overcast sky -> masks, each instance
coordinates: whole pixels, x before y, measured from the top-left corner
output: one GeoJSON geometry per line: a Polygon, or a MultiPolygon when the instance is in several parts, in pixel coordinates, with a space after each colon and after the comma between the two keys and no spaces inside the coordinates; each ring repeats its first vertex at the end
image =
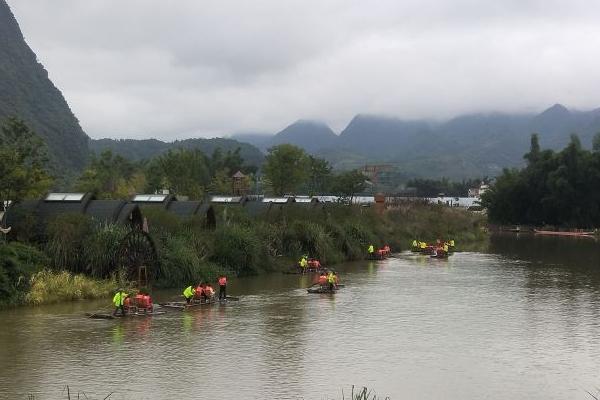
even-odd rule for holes
{"type": "Polygon", "coordinates": [[[298,119],[320,119],[338,132],[358,113],[382,114],[404,118],[446,118],[462,113],[485,111],[536,112],[558,102],[577,109],[600,108],[600,2],[585,0],[436,0],[298,0],[171,0],[8,0],[27,40],[91,137],[163,138],[210,137],[244,131],[276,132],[298,119]]]}

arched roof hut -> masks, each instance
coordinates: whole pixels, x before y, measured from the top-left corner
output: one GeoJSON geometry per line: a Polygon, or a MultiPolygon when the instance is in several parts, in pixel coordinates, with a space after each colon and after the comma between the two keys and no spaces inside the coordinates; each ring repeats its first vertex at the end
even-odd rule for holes
{"type": "Polygon", "coordinates": [[[44,240],[46,224],[54,218],[66,214],[79,214],[87,216],[100,223],[124,225],[132,229],[141,229],[143,222],[142,214],[138,206],[122,200],[96,200],[92,193],[50,193],[42,200],[28,200],[12,204],[6,212],[2,222],[2,226],[10,226],[16,235],[24,232],[22,230],[34,228],[32,237],[37,240],[44,240]]]}
{"type": "Polygon", "coordinates": [[[159,207],[183,219],[189,219],[196,218],[200,221],[202,228],[213,230],[216,228],[216,218],[214,209],[211,204],[198,201],[179,201],[176,196],[172,195],[144,194],[133,196],[132,203],[145,207],[159,207]]]}
{"type": "Polygon", "coordinates": [[[157,270],[158,259],[155,246],[149,235],[142,231],[143,219],[139,206],[122,200],[96,200],[92,193],[49,193],[44,199],[24,201],[11,205],[5,214],[3,220],[3,226],[12,227],[11,236],[19,239],[24,238],[41,242],[48,240],[46,229],[48,224],[54,219],[61,216],[72,214],[85,216],[101,224],[115,224],[128,227],[127,232],[120,241],[119,250],[112,255],[111,267],[104,273],[109,274],[121,268],[127,272],[128,280],[137,281],[139,286],[147,286],[157,270]]]}

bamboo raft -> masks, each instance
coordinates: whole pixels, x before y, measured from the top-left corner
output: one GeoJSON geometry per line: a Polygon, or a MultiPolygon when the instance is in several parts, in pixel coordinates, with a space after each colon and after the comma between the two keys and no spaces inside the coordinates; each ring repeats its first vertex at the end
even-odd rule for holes
{"type": "Polygon", "coordinates": [[[124,318],[133,317],[149,317],[155,315],[165,314],[165,311],[152,311],[154,312],[142,313],[138,312],[132,313],[128,313],[124,315],[118,314],[119,315],[114,315],[110,313],[85,313],[85,316],[91,319],[103,319],[107,320],[124,318]]]}
{"type": "Polygon", "coordinates": [[[534,233],[540,235],[546,235],[563,236],[586,237],[594,236],[596,232],[592,231],[574,231],[576,232],[568,231],[558,231],[538,230],[534,230],[534,233]]]}
{"type": "Polygon", "coordinates": [[[328,288],[321,287],[318,287],[314,288],[308,288],[307,291],[308,293],[315,294],[335,294],[339,289],[340,288],[335,288],[332,290],[328,288]]]}
{"type": "Polygon", "coordinates": [[[210,306],[218,304],[226,304],[232,301],[239,301],[239,297],[227,296],[226,299],[221,300],[217,299],[207,302],[195,301],[189,304],[184,301],[179,301],[160,303],[159,304],[162,308],[184,310],[204,306],[210,306]]]}

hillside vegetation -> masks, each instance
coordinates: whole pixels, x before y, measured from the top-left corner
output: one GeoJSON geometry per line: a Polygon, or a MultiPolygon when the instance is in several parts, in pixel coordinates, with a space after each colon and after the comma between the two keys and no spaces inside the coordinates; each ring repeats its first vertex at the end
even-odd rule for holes
{"type": "Polygon", "coordinates": [[[36,56],[25,41],[18,24],[5,0],[0,0],[0,123],[10,117],[16,117],[25,121],[47,144],[53,171],[60,175],[82,169],[85,164],[88,154],[88,138],[80,126],[59,89],[55,87],[48,77],[48,73],[38,61],[36,56]]]}
{"type": "Polygon", "coordinates": [[[163,154],[170,150],[183,149],[197,149],[207,155],[213,154],[215,150],[219,149],[223,152],[234,151],[238,148],[240,149],[239,155],[245,160],[246,164],[258,167],[263,164],[264,156],[256,147],[247,143],[243,143],[232,139],[220,138],[205,139],[199,138],[197,139],[190,139],[171,142],[165,142],[155,139],[138,140],[132,139],[102,139],[90,141],[90,148],[92,152],[98,155],[104,151],[109,150],[114,154],[119,155],[130,161],[136,161],[147,160],[163,154]]]}

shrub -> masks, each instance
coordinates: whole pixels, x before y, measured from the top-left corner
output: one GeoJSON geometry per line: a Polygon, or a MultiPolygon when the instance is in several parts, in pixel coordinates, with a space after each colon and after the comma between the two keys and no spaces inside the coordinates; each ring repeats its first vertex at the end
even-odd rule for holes
{"type": "Polygon", "coordinates": [[[0,305],[10,305],[17,304],[23,301],[29,286],[30,275],[43,266],[47,262],[47,258],[40,251],[33,247],[14,242],[9,244],[0,245],[0,305]]]}
{"type": "Polygon", "coordinates": [[[84,242],[93,232],[93,223],[91,218],[78,214],[70,213],[66,213],[53,218],[48,224],[47,228],[48,240],[46,244],[46,252],[50,259],[51,266],[59,270],[66,269],[72,272],[79,273],[84,272],[87,266],[85,261],[84,242]]]}
{"type": "Polygon", "coordinates": [[[214,262],[240,275],[248,275],[255,274],[260,264],[266,262],[266,252],[262,251],[257,237],[253,231],[246,227],[235,224],[234,225],[219,227],[215,233],[215,246],[214,253],[212,258],[214,262]]]}
{"type": "Polygon", "coordinates": [[[120,248],[121,242],[128,232],[128,230],[125,226],[111,224],[109,225],[103,224],[95,227],[94,231],[89,234],[83,241],[83,251],[82,258],[85,265],[85,272],[93,277],[100,278],[104,278],[108,277],[115,272],[116,267],[115,262],[120,248]]]}
{"type": "Polygon", "coordinates": [[[215,265],[210,263],[205,260],[205,254],[199,247],[203,246],[201,239],[192,235],[171,235],[161,239],[159,254],[160,259],[156,285],[166,287],[173,287],[195,283],[202,281],[214,281],[221,270],[215,265]]]}

